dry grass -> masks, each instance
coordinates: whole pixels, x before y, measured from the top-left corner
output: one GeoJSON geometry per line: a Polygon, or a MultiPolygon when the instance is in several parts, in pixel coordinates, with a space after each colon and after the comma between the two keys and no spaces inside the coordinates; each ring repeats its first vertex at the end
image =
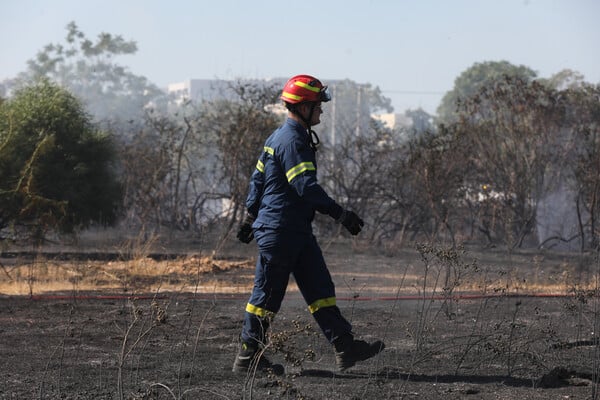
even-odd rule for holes
{"type": "MultiPolygon", "coordinates": [[[[196,243],[179,237],[167,238],[156,235],[127,237],[117,231],[91,231],[82,235],[76,245],[51,245],[44,250],[51,252],[5,259],[0,248],[0,295],[36,295],[53,292],[150,293],[164,292],[249,293],[253,283],[256,248],[254,244],[246,246],[232,239],[224,245],[218,257],[204,256],[215,252],[213,243],[196,243]],[[80,257],[88,251],[95,251],[99,254],[115,254],[113,261],[102,261],[80,257]],[[78,259],[65,260],[51,257],[47,254],[64,255],[63,251],[79,255],[78,259]],[[156,255],[173,253],[182,254],[179,258],[162,259],[156,255]]],[[[363,297],[376,296],[472,293],[481,294],[533,294],[540,293],[561,294],[595,289],[598,264],[593,256],[573,253],[557,253],[528,250],[508,253],[500,249],[473,247],[455,252],[441,246],[405,246],[387,250],[360,246],[361,241],[323,240],[323,252],[340,297],[363,297]]],[[[298,291],[292,279],[287,291],[292,292],[298,291]]]]}
{"type": "MultiPolygon", "coordinates": [[[[346,255],[333,251],[325,256],[330,262],[330,268],[340,297],[358,297],[401,295],[447,294],[450,286],[452,293],[501,294],[564,294],[575,291],[594,290],[595,281],[581,272],[581,262],[569,255],[561,258],[545,257],[535,254],[509,258],[490,257],[489,253],[481,255],[488,257],[488,264],[484,265],[462,261],[453,267],[447,259],[432,258],[427,261],[427,272],[424,268],[424,261],[415,253],[404,254],[399,257],[378,256],[371,254],[354,254],[350,265],[346,255]]],[[[249,293],[253,283],[254,261],[252,257],[232,259],[218,259],[214,257],[194,255],[165,260],[157,260],[140,253],[135,259],[108,261],[78,260],[65,261],[38,256],[32,259],[20,258],[3,261],[3,269],[0,274],[0,295],[38,295],[46,293],[82,292],[127,293],[190,292],[249,293]]],[[[297,288],[292,280],[288,291],[296,292],[297,288]]]]}
{"type": "Polygon", "coordinates": [[[59,261],[38,257],[32,260],[14,260],[11,266],[5,264],[5,271],[0,278],[0,293],[7,295],[36,295],[50,292],[87,291],[144,293],[153,292],[192,291],[196,288],[222,292],[248,292],[254,266],[252,260],[220,260],[210,257],[191,256],[173,260],[158,261],[148,257],[122,261],[59,261]],[[233,279],[229,278],[233,270],[237,271],[233,279]],[[238,279],[243,277],[251,277],[247,279],[238,279]]]}

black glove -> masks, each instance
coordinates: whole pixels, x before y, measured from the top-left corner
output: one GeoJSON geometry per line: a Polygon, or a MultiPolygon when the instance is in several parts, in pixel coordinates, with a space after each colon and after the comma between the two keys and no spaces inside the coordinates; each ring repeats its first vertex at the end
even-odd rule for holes
{"type": "Polygon", "coordinates": [[[237,236],[238,240],[242,242],[247,244],[251,242],[254,237],[253,232],[252,225],[256,217],[250,214],[247,214],[243,222],[238,231],[237,236]]]}
{"type": "Polygon", "coordinates": [[[352,235],[357,235],[361,230],[364,225],[364,221],[355,213],[349,210],[343,210],[341,215],[337,221],[343,225],[352,235]]]}

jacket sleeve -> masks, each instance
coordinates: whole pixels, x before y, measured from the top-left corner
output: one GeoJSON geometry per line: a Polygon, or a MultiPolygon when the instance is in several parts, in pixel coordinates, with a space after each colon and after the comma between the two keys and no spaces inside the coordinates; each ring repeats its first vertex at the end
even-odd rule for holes
{"type": "Polygon", "coordinates": [[[249,186],[249,192],[246,201],[246,207],[249,214],[256,218],[257,217],[261,201],[264,189],[265,176],[264,171],[264,163],[265,153],[262,153],[257,163],[254,171],[251,176],[249,186]]]}
{"type": "Polygon", "coordinates": [[[320,185],[317,180],[316,164],[314,151],[305,143],[299,141],[295,141],[284,149],[282,160],[288,182],[299,197],[313,205],[314,208],[321,213],[329,215],[335,219],[339,218],[343,210],[325,191],[320,185]]]}

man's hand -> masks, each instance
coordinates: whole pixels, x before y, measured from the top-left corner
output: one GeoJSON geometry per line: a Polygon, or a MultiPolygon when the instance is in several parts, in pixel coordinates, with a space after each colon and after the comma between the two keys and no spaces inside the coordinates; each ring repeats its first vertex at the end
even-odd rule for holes
{"type": "Polygon", "coordinates": [[[252,225],[256,217],[249,214],[248,213],[238,231],[237,236],[238,240],[242,242],[247,244],[251,242],[254,237],[253,232],[252,225]]]}
{"type": "Polygon", "coordinates": [[[361,230],[364,225],[364,221],[355,213],[349,210],[344,210],[338,220],[352,235],[357,235],[361,230]]]}

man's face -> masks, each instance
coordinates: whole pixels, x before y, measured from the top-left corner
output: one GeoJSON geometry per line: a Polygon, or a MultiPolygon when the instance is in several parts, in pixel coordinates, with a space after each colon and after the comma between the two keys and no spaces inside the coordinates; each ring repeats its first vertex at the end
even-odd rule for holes
{"type": "Polygon", "coordinates": [[[314,106],[312,117],[310,123],[311,126],[314,126],[320,123],[320,117],[323,111],[321,105],[321,101],[316,103],[305,103],[301,105],[301,111],[304,118],[308,118],[310,114],[312,106],[314,106]]]}

